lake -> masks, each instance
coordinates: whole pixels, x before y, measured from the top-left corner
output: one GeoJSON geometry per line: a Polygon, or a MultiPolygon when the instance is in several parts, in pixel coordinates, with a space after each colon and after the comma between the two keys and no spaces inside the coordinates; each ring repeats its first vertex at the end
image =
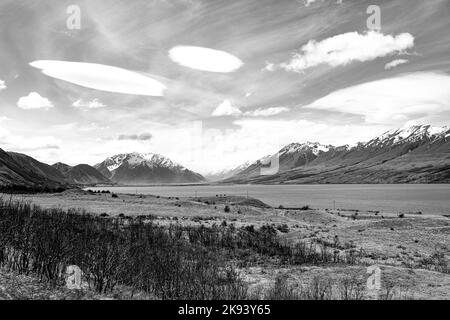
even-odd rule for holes
{"type": "Polygon", "coordinates": [[[421,212],[425,214],[450,214],[450,184],[428,185],[421,185],[412,184],[408,185],[234,185],[170,186],[142,186],[104,187],[88,188],[94,190],[109,190],[116,193],[133,193],[177,197],[212,196],[219,194],[234,195],[249,196],[260,200],[272,206],[297,207],[308,205],[314,208],[324,209],[329,208],[368,210],[377,210],[385,212],[404,213],[421,212]]]}

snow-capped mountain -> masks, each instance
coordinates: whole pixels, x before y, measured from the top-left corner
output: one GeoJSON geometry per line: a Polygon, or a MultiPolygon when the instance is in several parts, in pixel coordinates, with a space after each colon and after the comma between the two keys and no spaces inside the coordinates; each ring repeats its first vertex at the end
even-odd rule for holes
{"type": "Polygon", "coordinates": [[[317,158],[320,155],[335,147],[323,145],[319,143],[305,142],[307,143],[292,143],[286,146],[273,155],[266,156],[254,162],[235,175],[248,177],[255,176],[259,176],[261,172],[261,169],[270,165],[270,160],[278,156],[279,171],[283,172],[297,167],[306,165],[317,158]]]}
{"type": "Polygon", "coordinates": [[[435,127],[428,125],[417,125],[414,126],[391,130],[386,132],[380,136],[373,139],[368,142],[361,145],[363,147],[382,147],[398,145],[406,143],[413,143],[420,142],[426,140],[431,142],[438,139],[443,138],[449,133],[450,128],[446,126],[442,127],[435,127]]]}
{"type": "Polygon", "coordinates": [[[333,148],[333,146],[326,146],[319,143],[305,142],[307,143],[294,143],[290,144],[279,151],[279,154],[285,154],[306,153],[310,152],[316,156],[323,152],[328,152],[330,148],[333,148]]]}
{"type": "Polygon", "coordinates": [[[141,184],[164,183],[186,183],[201,182],[205,180],[200,174],[193,172],[184,167],[161,155],[152,153],[135,153],[120,154],[113,156],[94,166],[98,170],[104,175],[114,182],[128,184],[141,184]]]}
{"type": "Polygon", "coordinates": [[[241,183],[398,183],[423,183],[450,182],[450,127],[435,127],[428,125],[417,125],[388,131],[381,135],[367,142],[360,142],[353,146],[334,147],[311,143],[301,144],[291,144],[279,151],[279,170],[270,176],[261,174],[261,160],[253,164],[238,174],[226,180],[226,182],[241,183]]]}

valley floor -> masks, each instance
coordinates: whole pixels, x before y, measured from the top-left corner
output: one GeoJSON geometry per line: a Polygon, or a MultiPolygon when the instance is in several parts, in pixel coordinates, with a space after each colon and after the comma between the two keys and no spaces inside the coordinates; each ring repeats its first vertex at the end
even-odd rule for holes
{"type": "MultiPolygon", "coordinates": [[[[153,215],[153,222],[163,225],[174,224],[210,226],[224,224],[233,224],[237,227],[273,225],[282,239],[290,243],[325,243],[334,248],[338,255],[352,250],[361,254],[361,260],[355,265],[311,265],[293,266],[255,257],[249,257],[245,264],[238,266],[241,276],[249,286],[254,297],[273,285],[276,279],[283,278],[285,282],[294,288],[318,278],[334,280],[349,277],[367,279],[367,266],[378,265],[381,269],[382,295],[394,294],[393,298],[408,299],[450,299],[450,219],[446,216],[413,214],[401,216],[395,214],[372,211],[317,210],[309,208],[291,210],[270,208],[255,199],[241,197],[169,198],[157,196],[120,194],[115,197],[108,193],[95,193],[77,190],[71,190],[58,194],[14,195],[15,199],[29,201],[45,208],[82,208],[88,212],[111,217],[121,217],[145,215],[153,215]]],[[[5,286],[18,281],[28,281],[23,277],[16,280],[14,276],[0,271],[0,298],[19,298],[24,297],[15,291],[6,293],[5,286]]],[[[58,293],[36,296],[43,298],[58,297],[58,293]]],[[[3,194],[3,199],[11,196],[3,194]]],[[[26,298],[34,298],[33,294],[26,298]]]]}

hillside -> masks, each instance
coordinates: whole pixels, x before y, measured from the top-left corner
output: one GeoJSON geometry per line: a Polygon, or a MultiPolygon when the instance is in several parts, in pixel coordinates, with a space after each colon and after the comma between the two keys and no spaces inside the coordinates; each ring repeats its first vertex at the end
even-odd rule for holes
{"type": "Polygon", "coordinates": [[[95,168],[86,164],[81,164],[73,167],[63,163],[56,163],[52,166],[56,169],[63,175],[64,175],[65,179],[71,183],[81,185],[101,184],[106,183],[111,183],[111,181],[107,178],[95,168]]]}
{"type": "Polygon", "coordinates": [[[16,188],[21,189],[53,189],[66,187],[67,184],[63,176],[54,168],[46,164],[40,162],[26,155],[12,152],[8,153],[0,149],[0,188],[8,190],[16,188]]]}
{"type": "Polygon", "coordinates": [[[335,184],[348,183],[450,183],[450,131],[448,127],[437,128],[429,126],[412,126],[414,127],[392,130],[365,143],[359,143],[353,147],[345,146],[339,147],[327,146],[328,150],[323,149],[313,154],[302,151],[309,148],[296,148],[291,152],[286,152],[289,146],[279,152],[280,169],[278,173],[268,176],[260,175],[261,159],[225,182],[240,183],[293,183],[297,184],[310,183],[330,183],[335,184]]]}

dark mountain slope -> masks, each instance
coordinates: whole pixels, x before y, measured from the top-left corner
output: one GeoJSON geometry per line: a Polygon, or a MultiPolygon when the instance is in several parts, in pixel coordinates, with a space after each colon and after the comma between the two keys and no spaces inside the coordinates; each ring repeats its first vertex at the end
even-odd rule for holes
{"type": "Polygon", "coordinates": [[[28,156],[17,153],[8,153],[1,149],[0,150],[0,188],[4,190],[20,189],[37,190],[35,191],[46,189],[57,189],[67,187],[67,183],[65,182],[64,178],[57,170],[28,156]]]}
{"type": "MultiPolygon", "coordinates": [[[[328,151],[319,153],[316,158],[303,165],[287,170],[281,170],[276,174],[269,176],[254,175],[249,177],[244,171],[225,182],[238,183],[331,183],[335,184],[344,183],[450,183],[450,177],[449,169],[450,163],[450,131],[447,127],[437,128],[429,126],[414,126],[412,127],[390,131],[366,143],[360,143],[351,148],[347,146],[335,148],[330,146],[328,151]]],[[[280,156],[280,164],[282,160],[280,156]]]]}
{"type": "Polygon", "coordinates": [[[64,176],[66,180],[73,184],[86,185],[96,184],[111,183],[111,181],[93,167],[89,165],[85,164],[81,164],[73,167],[63,163],[56,163],[52,165],[64,176]]]}

